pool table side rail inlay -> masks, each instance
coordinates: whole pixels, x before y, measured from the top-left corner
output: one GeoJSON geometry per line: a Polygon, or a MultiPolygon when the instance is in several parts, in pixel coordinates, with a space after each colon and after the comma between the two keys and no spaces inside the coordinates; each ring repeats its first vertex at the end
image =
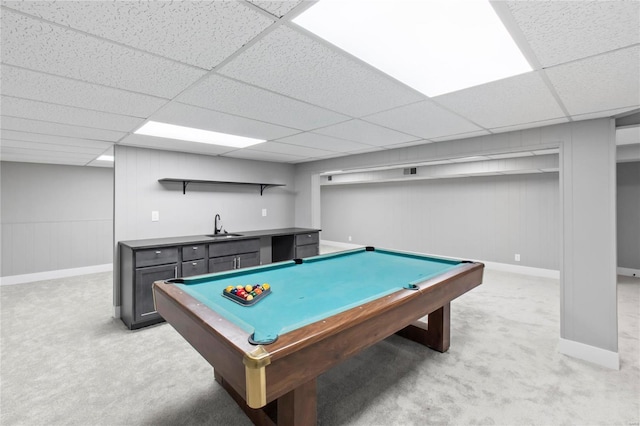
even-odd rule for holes
{"type": "MultiPolygon", "coordinates": [[[[266,371],[266,389],[260,404],[267,403],[278,398],[367,347],[411,325],[419,319],[444,307],[448,310],[449,302],[482,282],[483,265],[478,263],[461,263],[458,267],[443,274],[420,283],[418,292],[401,290],[384,297],[282,335],[275,343],[265,348],[270,366],[260,368],[266,371]],[[291,366],[295,366],[296,375],[291,374],[291,366]]],[[[155,286],[159,311],[215,368],[240,395],[247,395],[248,390],[245,360],[251,360],[251,353],[257,348],[247,343],[247,333],[190,296],[169,284],[158,282],[155,286]],[[181,313],[177,314],[166,308],[167,304],[174,305],[181,313]]]]}

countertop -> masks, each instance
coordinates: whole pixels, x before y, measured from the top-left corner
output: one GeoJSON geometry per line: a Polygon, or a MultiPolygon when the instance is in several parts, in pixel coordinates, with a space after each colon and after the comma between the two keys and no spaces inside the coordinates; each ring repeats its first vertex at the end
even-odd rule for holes
{"type": "Polygon", "coordinates": [[[244,231],[229,231],[229,233],[240,234],[239,236],[234,236],[222,239],[210,237],[206,235],[200,235],[173,237],[147,239],[139,240],[121,241],[118,243],[133,249],[140,249],[152,247],[181,245],[188,244],[205,244],[227,241],[233,241],[254,238],[279,236],[284,235],[294,235],[315,232],[319,232],[321,229],[291,227],[293,228],[284,228],[264,230],[244,231]]]}

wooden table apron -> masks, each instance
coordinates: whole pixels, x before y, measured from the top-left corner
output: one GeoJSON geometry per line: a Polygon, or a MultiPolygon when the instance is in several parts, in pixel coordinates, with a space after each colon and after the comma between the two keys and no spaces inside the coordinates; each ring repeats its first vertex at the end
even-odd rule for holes
{"type": "MultiPolygon", "coordinates": [[[[242,396],[252,408],[259,408],[310,382],[322,373],[366,348],[397,332],[401,335],[431,346],[430,340],[437,339],[434,349],[444,352],[449,348],[449,302],[482,283],[484,265],[480,263],[462,263],[456,268],[419,284],[420,289],[416,291],[404,289],[357,307],[281,335],[275,343],[265,346],[248,344],[248,333],[169,282],[154,282],[154,296],[157,310],[215,369],[217,377],[222,376],[226,384],[242,396]],[[255,389],[247,389],[247,374],[260,375],[260,368],[264,377],[263,392],[256,403],[255,389]],[[419,319],[440,309],[438,329],[428,329],[423,325],[413,324],[419,319]]],[[[258,386],[250,383],[249,387],[258,386]]],[[[315,399],[315,392],[310,395],[315,399]]]]}

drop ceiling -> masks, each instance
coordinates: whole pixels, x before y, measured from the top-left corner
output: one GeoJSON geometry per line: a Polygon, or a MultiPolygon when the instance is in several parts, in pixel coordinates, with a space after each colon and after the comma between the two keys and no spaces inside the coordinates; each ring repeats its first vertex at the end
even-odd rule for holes
{"type": "Polygon", "coordinates": [[[104,1],[3,1],[1,39],[1,160],[8,161],[101,166],[95,159],[121,145],[296,164],[303,162],[427,143],[445,143],[450,140],[593,118],[617,116],[640,108],[640,1],[519,1],[493,2],[494,8],[533,68],[532,72],[431,98],[421,94],[324,41],[290,21],[314,3],[306,1],[253,1],[108,2],[104,1]],[[132,134],[148,119],[268,140],[261,144],[243,150],[132,134]]]}

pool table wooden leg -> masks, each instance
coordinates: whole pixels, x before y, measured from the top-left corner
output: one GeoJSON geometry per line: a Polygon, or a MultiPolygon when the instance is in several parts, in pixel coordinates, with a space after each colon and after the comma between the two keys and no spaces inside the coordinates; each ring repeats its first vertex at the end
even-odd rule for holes
{"type": "Polygon", "coordinates": [[[430,348],[440,352],[445,352],[449,349],[450,343],[450,303],[448,303],[428,315],[428,323],[418,322],[412,324],[397,332],[396,334],[427,346],[430,348]]]}
{"type": "Polygon", "coordinates": [[[312,426],[316,425],[317,413],[317,386],[315,378],[287,393],[278,399],[277,418],[277,424],[280,426],[312,426]]]}
{"type": "Polygon", "coordinates": [[[253,409],[248,406],[245,401],[214,368],[214,378],[230,395],[255,425],[262,426],[272,426],[277,424],[279,426],[312,426],[316,425],[317,413],[317,386],[315,378],[284,395],[275,401],[260,409],[253,409]]]}

